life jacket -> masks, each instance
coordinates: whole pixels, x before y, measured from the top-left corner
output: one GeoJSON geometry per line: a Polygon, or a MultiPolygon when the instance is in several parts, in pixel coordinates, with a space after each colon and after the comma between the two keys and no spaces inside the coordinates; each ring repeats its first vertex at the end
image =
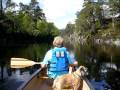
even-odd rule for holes
{"type": "Polygon", "coordinates": [[[56,48],[52,49],[52,58],[53,59],[49,60],[48,65],[48,71],[51,72],[57,72],[68,71],[68,64],[69,64],[67,56],[67,51],[65,47],[60,47],[62,48],[56,48]]]}

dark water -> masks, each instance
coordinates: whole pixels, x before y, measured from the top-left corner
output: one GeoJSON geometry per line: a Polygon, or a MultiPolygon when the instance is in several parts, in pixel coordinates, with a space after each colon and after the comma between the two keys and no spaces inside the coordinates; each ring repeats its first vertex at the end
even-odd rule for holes
{"type": "Polygon", "coordinates": [[[31,74],[37,70],[38,68],[39,70],[39,65],[35,65],[31,67],[28,67],[20,69],[16,69],[10,68],[10,58],[15,57],[20,58],[24,58],[32,60],[37,62],[42,61],[43,57],[48,49],[52,48],[51,47],[50,45],[45,43],[46,44],[26,44],[28,45],[24,44],[20,44],[8,45],[0,46],[0,90],[17,90],[18,87],[24,82],[30,78],[31,74]]]}
{"type": "Polygon", "coordinates": [[[86,65],[87,68],[88,66],[89,75],[88,77],[91,82],[95,88],[95,90],[120,90],[120,47],[108,45],[105,45],[101,44],[101,45],[90,43],[89,43],[82,45],[78,44],[74,46],[74,50],[76,54],[77,60],[79,61],[79,65],[86,65]]]}
{"type": "MultiPolygon", "coordinates": [[[[120,47],[113,46],[107,45],[98,45],[89,43],[83,45],[77,44],[73,46],[74,45],[67,44],[66,46],[75,53],[75,56],[79,63],[79,65],[84,65],[88,68],[88,72],[89,72],[88,78],[91,82],[96,90],[120,90],[120,47]]],[[[41,62],[47,50],[51,48],[51,46],[52,45],[44,43],[46,44],[31,44],[27,45],[23,44],[13,45],[8,45],[0,46],[0,86],[0,90],[16,90],[25,80],[29,79],[31,74],[36,71],[39,67],[40,66],[34,65],[36,66],[29,67],[22,69],[11,69],[10,66],[10,58],[13,57],[25,58],[39,62],[40,60],[41,62]]]]}

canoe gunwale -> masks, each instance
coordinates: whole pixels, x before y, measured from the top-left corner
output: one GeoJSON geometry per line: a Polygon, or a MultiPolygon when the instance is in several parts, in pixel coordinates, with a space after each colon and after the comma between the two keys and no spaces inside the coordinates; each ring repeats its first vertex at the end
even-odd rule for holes
{"type": "Polygon", "coordinates": [[[30,78],[31,79],[29,79],[22,84],[17,90],[23,90],[23,88],[27,86],[29,82],[31,82],[34,77],[36,77],[36,75],[37,75],[39,79],[39,75],[42,69],[41,68],[39,69],[34,73],[32,75],[30,78]]]}
{"type": "Polygon", "coordinates": [[[89,86],[90,90],[95,90],[89,81],[85,76],[83,79],[87,84],[89,86]]]}

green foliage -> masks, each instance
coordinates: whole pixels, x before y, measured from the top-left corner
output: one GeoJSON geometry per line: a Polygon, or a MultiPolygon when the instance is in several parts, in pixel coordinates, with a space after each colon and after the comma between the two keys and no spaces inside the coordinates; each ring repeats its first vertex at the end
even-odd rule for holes
{"type": "Polygon", "coordinates": [[[56,36],[60,34],[60,32],[56,26],[52,23],[49,23],[48,28],[48,29],[52,29],[50,31],[52,32],[49,34],[53,34],[51,35],[56,36]]]}
{"type": "Polygon", "coordinates": [[[4,1],[5,0],[1,0],[2,3],[0,5],[1,5],[1,9],[0,10],[2,11],[0,17],[0,25],[2,28],[1,32],[0,30],[0,36],[3,32],[5,33],[14,34],[12,33],[24,34],[26,35],[35,37],[40,36],[48,37],[49,36],[53,37],[55,35],[59,34],[59,30],[55,27],[53,23],[50,23],[46,21],[45,14],[44,14],[42,9],[40,7],[38,2],[36,1],[38,0],[31,0],[31,1],[28,5],[21,3],[20,2],[18,6],[16,3],[12,2],[12,0],[6,0],[6,3],[4,3],[4,8],[2,4],[4,1]],[[17,10],[15,10],[16,6],[20,8],[17,10]]]}
{"type": "MultiPolygon", "coordinates": [[[[73,32],[77,32],[78,36],[89,37],[93,36],[97,36],[97,35],[102,37],[107,36],[111,37],[113,36],[114,38],[115,34],[117,37],[120,31],[120,0],[110,0],[106,3],[103,2],[105,1],[99,2],[89,2],[89,1],[84,3],[83,8],[82,10],[77,12],[76,15],[77,17],[75,21],[75,26],[74,24],[75,28],[74,27],[73,32]],[[110,8],[109,9],[110,11],[105,12],[105,8],[102,7],[102,5],[103,5],[105,4],[109,5],[110,8]],[[113,17],[104,16],[107,15],[103,13],[107,13],[107,12],[113,16],[113,17]]],[[[72,36],[72,33],[69,33],[70,31],[71,30],[69,26],[72,26],[68,24],[66,27],[65,31],[67,35],[71,34],[72,36]]]]}
{"type": "Polygon", "coordinates": [[[75,25],[70,23],[69,22],[66,26],[65,31],[65,33],[69,34],[68,35],[73,33],[75,29],[75,25]]]}
{"type": "Polygon", "coordinates": [[[38,20],[37,23],[37,29],[39,30],[40,34],[45,35],[43,34],[48,34],[47,29],[47,22],[45,21],[38,20]]]}
{"type": "Polygon", "coordinates": [[[109,4],[112,10],[112,12],[117,13],[115,14],[120,13],[120,0],[109,0],[109,4]]]}
{"type": "Polygon", "coordinates": [[[95,3],[87,3],[83,6],[85,7],[79,12],[77,12],[76,27],[77,31],[82,32],[82,33],[87,31],[88,32],[93,32],[91,31],[96,32],[97,29],[96,28],[99,28],[101,25],[100,26],[101,22],[100,24],[101,17],[100,19],[101,15],[101,9],[99,4],[95,3]],[[95,26],[97,25],[97,27],[95,26]],[[96,23],[97,21],[97,24],[96,23]]]}
{"type": "Polygon", "coordinates": [[[34,26],[33,28],[34,24],[34,23],[31,18],[28,14],[26,14],[20,19],[22,19],[22,23],[23,29],[24,31],[31,34],[32,32],[33,29],[34,31],[34,26]]]}

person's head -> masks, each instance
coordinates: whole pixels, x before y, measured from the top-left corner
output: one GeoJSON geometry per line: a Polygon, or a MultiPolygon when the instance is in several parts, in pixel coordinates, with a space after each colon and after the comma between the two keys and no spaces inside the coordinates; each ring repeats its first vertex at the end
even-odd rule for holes
{"type": "Polygon", "coordinates": [[[56,47],[62,47],[64,42],[64,40],[61,36],[57,36],[54,38],[53,45],[56,47]]]}

